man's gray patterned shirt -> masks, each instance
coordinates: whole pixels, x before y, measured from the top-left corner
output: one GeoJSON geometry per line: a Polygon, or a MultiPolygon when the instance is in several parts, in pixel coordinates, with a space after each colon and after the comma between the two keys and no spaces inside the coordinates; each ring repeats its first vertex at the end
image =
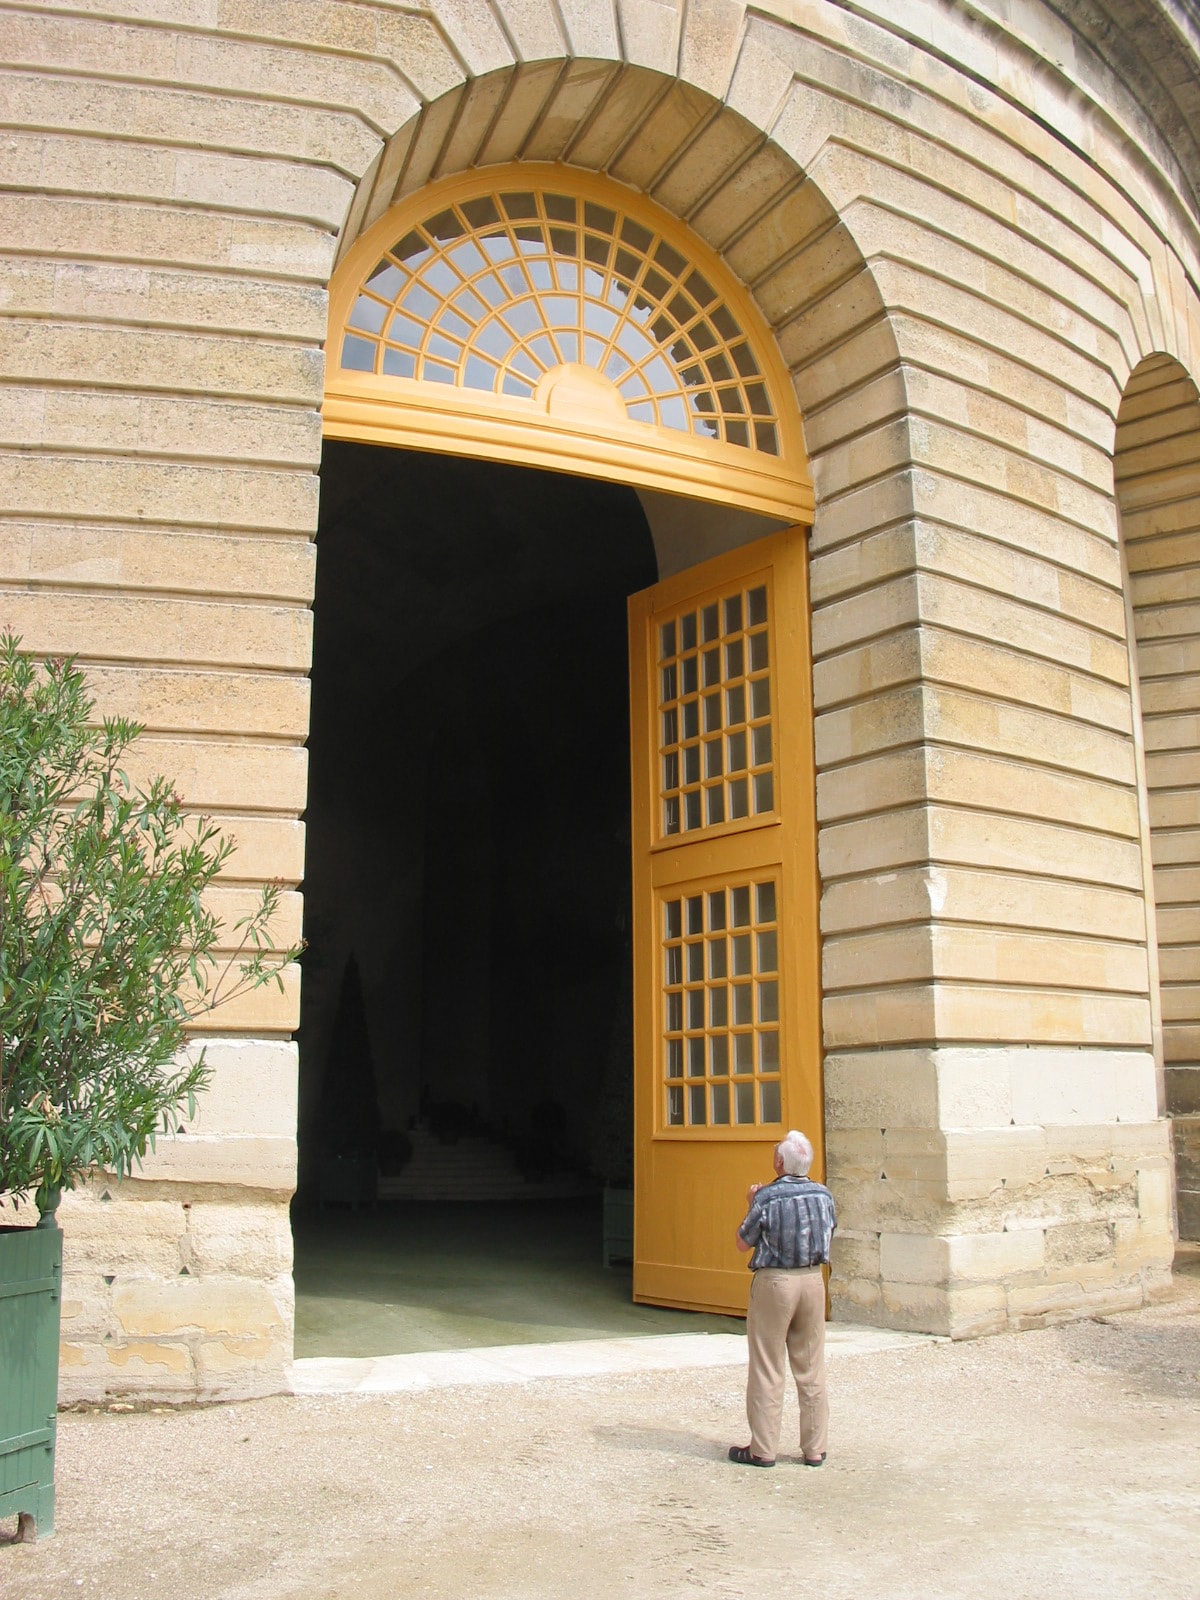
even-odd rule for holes
{"type": "Polygon", "coordinates": [[[755,1246],[749,1265],[751,1270],[803,1268],[828,1263],[832,1236],[836,1226],[836,1213],[832,1195],[826,1187],[806,1177],[783,1175],[758,1191],[738,1232],[743,1243],[755,1246]]]}

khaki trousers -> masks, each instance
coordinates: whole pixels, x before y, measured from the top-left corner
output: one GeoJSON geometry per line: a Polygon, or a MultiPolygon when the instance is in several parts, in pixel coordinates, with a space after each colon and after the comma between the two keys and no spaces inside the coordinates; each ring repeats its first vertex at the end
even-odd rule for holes
{"type": "Polygon", "coordinates": [[[778,1449],[786,1374],[785,1355],[797,1388],[800,1417],[800,1443],[803,1456],[814,1460],[824,1455],[827,1448],[828,1410],[825,1369],[825,1285],[820,1267],[793,1270],[761,1269],[753,1273],[747,1325],[749,1368],[747,1391],[747,1413],[751,1431],[751,1452],[773,1461],[778,1449]]]}

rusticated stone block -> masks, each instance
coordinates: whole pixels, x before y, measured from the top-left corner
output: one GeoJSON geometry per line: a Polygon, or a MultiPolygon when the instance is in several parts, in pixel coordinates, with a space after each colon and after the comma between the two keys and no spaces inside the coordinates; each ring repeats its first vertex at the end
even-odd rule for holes
{"type": "Polygon", "coordinates": [[[249,1336],[241,1338],[199,1340],[194,1349],[195,1376],[198,1398],[227,1400],[252,1398],[285,1391],[290,1387],[292,1354],[290,1339],[249,1336]]]}
{"type": "Polygon", "coordinates": [[[273,1280],[291,1271],[292,1262],[292,1238],[287,1204],[278,1202],[230,1204],[211,1202],[190,1210],[186,1248],[190,1270],[198,1275],[233,1275],[249,1279],[273,1280]]]}
{"type": "Polygon", "coordinates": [[[160,1338],[195,1332],[203,1336],[266,1337],[282,1341],[290,1331],[285,1316],[267,1284],[233,1277],[185,1278],[166,1281],[117,1282],[113,1290],[113,1311],[126,1336],[160,1338]]]}
{"type": "Polygon", "coordinates": [[[1076,1267],[1101,1261],[1111,1262],[1115,1254],[1115,1245],[1111,1226],[1105,1222],[1062,1224],[1047,1228],[1044,1233],[1046,1264],[1048,1268],[1076,1267]]]}
{"type": "Polygon", "coordinates": [[[143,1277],[160,1275],[173,1276],[182,1264],[181,1248],[187,1229],[187,1218],[181,1204],[141,1198],[133,1187],[100,1177],[64,1197],[57,1216],[64,1235],[64,1280],[69,1283],[75,1274],[131,1274],[143,1277]]]}

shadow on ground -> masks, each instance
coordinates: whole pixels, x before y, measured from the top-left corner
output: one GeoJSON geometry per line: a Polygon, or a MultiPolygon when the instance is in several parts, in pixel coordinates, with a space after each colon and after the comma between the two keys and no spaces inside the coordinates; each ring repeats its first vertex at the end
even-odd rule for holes
{"type": "Polygon", "coordinates": [[[647,1334],[745,1331],[742,1320],[634,1304],[629,1265],[602,1266],[600,1204],[586,1200],[480,1205],[383,1203],[368,1211],[299,1211],[295,1213],[296,1357],[363,1357],[439,1350],[647,1334]]]}

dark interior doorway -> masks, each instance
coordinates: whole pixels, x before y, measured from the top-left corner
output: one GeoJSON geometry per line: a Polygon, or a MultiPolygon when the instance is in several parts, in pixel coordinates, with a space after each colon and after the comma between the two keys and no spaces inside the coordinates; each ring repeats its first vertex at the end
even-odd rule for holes
{"type": "MultiPolygon", "coordinates": [[[[631,1031],[628,689],[625,597],[657,579],[654,544],[636,492],[617,485],[482,462],[330,441],[323,452],[311,724],[299,1124],[301,1181],[295,1209],[298,1353],[357,1353],[362,1328],[338,1338],[336,1305],[387,1305],[431,1291],[433,1251],[422,1269],[423,1206],[468,1240],[474,1231],[489,1262],[476,1291],[508,1252],[510,1285],[521,1280],[522,1235],[536,1229],[537,1197],[555,1196],[555,1260],[589,1274],[587,1332],[603,1326],[602,1301],[626,1305],[629,1294],[600,1267],[600,1188],[631,1179],[631,1031]]],[[[396,1338],[400,1323],[384,1316],[365,1343],[396,1338]]],[[[469,1281],[469,1243],[451,1249],[469,1281]]],[[[543,1305],[546,1326],[571,1323],[543,1305]]],[[[578,1279],[559,1285],[568,1298],[581,1292],[578,1279]]]]}
{"type": "Polygon", "coordinates": [[[487,463],[333,442],[324,449],[316,600],[305,907],[307,937],[301,1029],[301,1186],[319,1183],[321,1150],[410,1129],[413,1118],[488,1132],[516,1147],[553,1134],[564,1160],[594,1168],[597,1103],[628,1012],[629,788],[625,598],[657,577],[651,536],[635,492],[621,487],[487,463]],[[356,963],[374,1082],[350,1070],[329,1082],[338,1005],[350,960],[356,963]]]}

